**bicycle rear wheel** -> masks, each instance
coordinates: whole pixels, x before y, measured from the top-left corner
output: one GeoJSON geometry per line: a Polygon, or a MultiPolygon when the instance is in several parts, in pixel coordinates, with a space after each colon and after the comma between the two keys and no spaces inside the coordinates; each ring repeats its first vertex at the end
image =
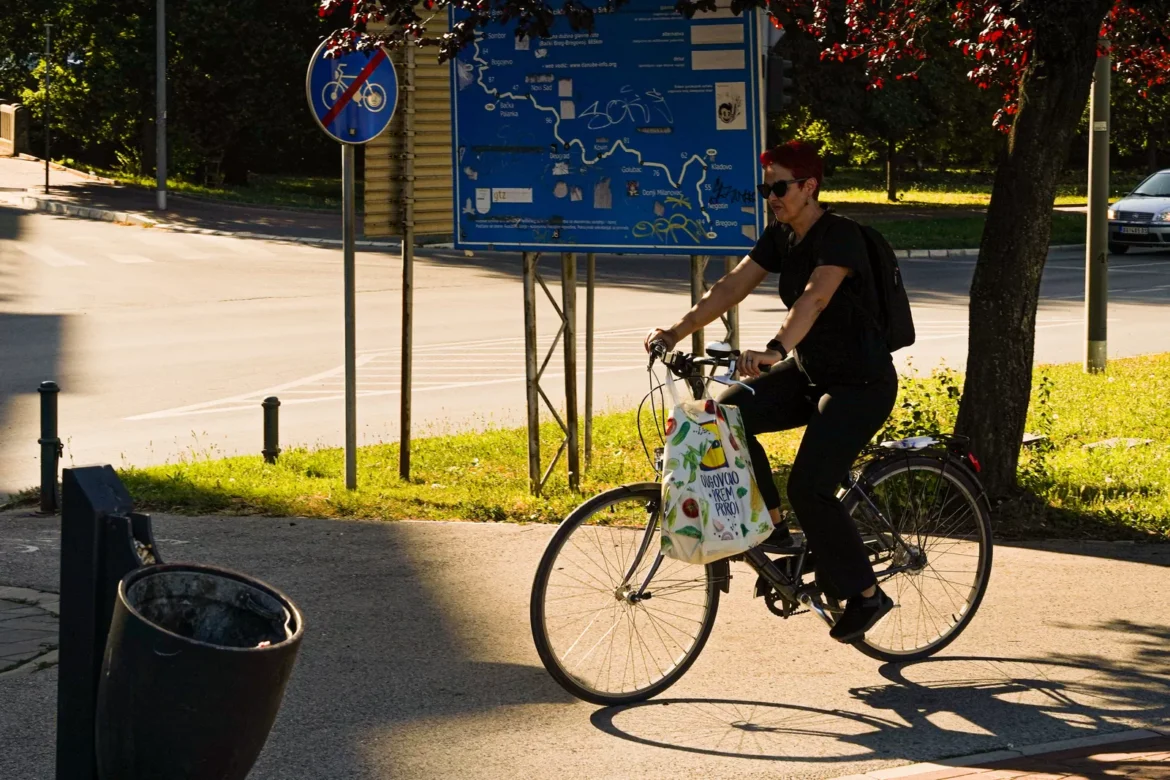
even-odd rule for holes
{"type": "Polygon", "coordinates": [[[663,692],[689,669],[707,641],[718,610],[720,584],[726,577],[726,565],[695,566],[659,556],[658,519],[661,486],[656,483],[639,483],[606,491],[579,507],[563,522],[550,541],[535,575],[530,604],[531,629],[538,653],[551,676],[574,696],[597,704],[612,705],[642,701],[663,692]]]}
{"type": "Polygon", "coordinates": [[[941,458],[923,454],[876,463],[865,476],[870,495],[888,524],[881,519],[855,490],[848,493],[844,502],[867,544],[879,583],[897,606],[855,645],[864,654],[883,661],[913,661],[933,655],[955,640],[973,618],[987,589],[992,563],[992,537],[989,514],[977,483],[965,470],[941,458]]]}

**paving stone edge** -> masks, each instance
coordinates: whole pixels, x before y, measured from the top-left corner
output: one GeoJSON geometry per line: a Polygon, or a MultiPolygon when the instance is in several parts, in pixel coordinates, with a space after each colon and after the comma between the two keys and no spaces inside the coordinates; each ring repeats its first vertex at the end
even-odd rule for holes
{"type": "MultiPolygon", "coordinates": [[[[27,588],[7,586],[0,586],[0,599],[26,603],[37,607],[60,619],[59,594],[27,588]]],[[[10,669],[0,672],[0,679],[30,674],[59,663],[58,647],[54,646],[46,646],[45,652],[29,659],[10,669]]]]}
{"type": "Polygon", "coordinates": [[[1136,729],[1039,744],[935,761],[893,767],[840,777],[835,780],[898,780],[958,768],[973,768],[1002,761],[1027,757],[1041,758],[1045,754],[1082,748],[1108,745],[1170,735],[1170,731],[1162,731],[1151,729],[1136,729]]]}

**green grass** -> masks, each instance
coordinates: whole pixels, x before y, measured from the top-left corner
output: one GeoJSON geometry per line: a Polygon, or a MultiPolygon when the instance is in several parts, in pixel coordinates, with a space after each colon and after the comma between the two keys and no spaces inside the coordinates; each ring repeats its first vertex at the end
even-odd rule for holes
{"type": "MultiPolygon", "coordinates": [[[[359,451],[359,489],[350,493],[343,486],[343,455],[340,449],[288,450],[271,466],[258,455],[223,459],[192,458],[159,467],[122,469],[121,476],[140,508],[191,514],[249,514],[387,519],[455,519],[481,521],[558,521],[584,499],[568,491],[563,461],[556,469],[541,499],[528,493],[526,437],[523,429],[495,429],[418,439],[412,446],[412,481],[398,479],[398,448],[394,443],[364,447],[359,451]]],[[[998,530],[1003,536],[1170,540],[1170,417],[1164,402],[1170,395],[1170,353],[1110,362],[1107,375],[1086,375],[1076,364],[1038,367],[1028,429],[1049,435],[1048,445],[1023,452],[1020,474],[1034,505],[1028,513],[1005,512],[998,530]],[[1152,443],[1129,449],[1086,449],[1083,445],[1113,437],[1152,439],[1152,443]]],[[[595,420],[593,468],[581,478],[584,496],[620,484],[653,477],[638,439],[633,412],[602,415],[595,420]]],[[[929,376],[904,379],[898,407],[882,434],[884,438],[911,435],[922,430],[952,430],[962,379],[956,372],[940,370],[929,376]]],[[[761,437],[782,487],[801,435],[799,430],[761,437]]],[[[542,450],[547,459],[559,442],[554,425],[542,429],[542,450]]]]}
{"type": "MultiPolygon", "coordinates": [[[[975,207],[986,206],[990,199],[995,174],[989,171],[963,170],[924,170],[902,172],[898,181],[899,205],[914,206],[929,205],[975,207]]],[[[884,168],[842,168],[827,177],[825,187],[827,200],[839,202],[893,205],[887,198],[884,168]]],[[[1087,171],[1069,170],[1063,175],[1058,184],[1055,205],[1083,205],[1087,200],[1087,171]]],[[[1146,175],[1144,171],[1112,171],[1111,178],[1111,199],[1120,198],[1133,189],[1146,175]]]]}
{"type": "MultiPolygon", "coordinates": [[[[341,178],[258,174],[249,174],[248,186],[226,184],[217,186],[204,185],[173,178],[168,179],[168,188],[173,193],[232,203],[290,208],[337,210],[341,208],[341,178]]],[[[152,177],[98,168],[72,160],[60,160],[66,166],[114,180],[124,185],[154,190],[157,181],[152,177]]],[[[356,183],[356,209],[362,210],[362,181],[356,183]]]]}
{"type": "MultiPolygon", "coordinates": [[[[930,249],[979,248],[985,221],[983,217],[940,217],[932,219],[898,220],[870,220],[872,224],[883,234],[895,249],[930,249]]],[[[1054,212],[1051,244],[1084,244],[1086,227],[1084,214],[1054,212]]]]}

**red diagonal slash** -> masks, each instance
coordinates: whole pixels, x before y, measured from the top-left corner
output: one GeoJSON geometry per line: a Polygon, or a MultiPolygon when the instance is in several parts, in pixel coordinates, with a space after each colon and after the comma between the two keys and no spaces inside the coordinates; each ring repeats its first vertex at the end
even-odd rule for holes
{"type": "Polygon", "coordinates": [[[328,127],[351,100],[361,86],[365,83],[376,68],[386,56],[384,49],[379,48],[374,55],[321,121],[323,126],[328,127]]]}

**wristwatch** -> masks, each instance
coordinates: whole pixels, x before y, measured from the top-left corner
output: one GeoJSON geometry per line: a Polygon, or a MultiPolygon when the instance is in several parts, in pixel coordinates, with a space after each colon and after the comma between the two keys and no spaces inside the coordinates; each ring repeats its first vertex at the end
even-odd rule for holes
{"type": "Polygon", "coordinates": [[[774,351],[779,352],[783,361],[789,357],[788,352],[783,345],[778,339],[772,339],[766,344],[766,348],[770,351],[774,351]]]}

